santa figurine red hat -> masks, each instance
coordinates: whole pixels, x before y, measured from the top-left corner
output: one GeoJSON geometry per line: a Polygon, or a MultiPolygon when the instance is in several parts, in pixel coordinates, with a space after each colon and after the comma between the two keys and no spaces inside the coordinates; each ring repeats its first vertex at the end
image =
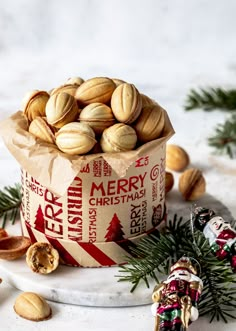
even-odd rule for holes
{"type": "Polygon", "coordinates": [[[222,260],[226,258],[230,261],[233,272],[236,272],[236,231],[231,227],[230,223],[226,222],[221,216],[217,216],[213,210],[203,207],[196,207],[193,212],[192,216],[195,227],[202,231],[206,238],[208,238],[212,249],[218,259],[222,260]]]}

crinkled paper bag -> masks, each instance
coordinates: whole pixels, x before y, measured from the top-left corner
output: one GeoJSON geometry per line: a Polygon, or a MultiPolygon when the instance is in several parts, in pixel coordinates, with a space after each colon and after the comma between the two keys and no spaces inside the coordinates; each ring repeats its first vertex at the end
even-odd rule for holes
{"type": "Polygon", "coordinates": [[[58,150],[55,145],[41,141],[28,132],[28,122],[22,111],[18,111],[10,117],[0,123],[0,133],[8,149],[23,168],[33,177],[44,186],[58,196],[62,196],[73,181],[76,176],[85,165],[91,161],[100,157],[106,160],[119,177],[124,177],[131,164],[139,157],[155,153],[163,143],[167,141],[174,133],[174,131],[166,111],[165,112],[165,126],[161,138],[149,142],[132,151],[119,153],[109,153],[89,154],[80,156],[78,155],[68,155],[58,150]]]}

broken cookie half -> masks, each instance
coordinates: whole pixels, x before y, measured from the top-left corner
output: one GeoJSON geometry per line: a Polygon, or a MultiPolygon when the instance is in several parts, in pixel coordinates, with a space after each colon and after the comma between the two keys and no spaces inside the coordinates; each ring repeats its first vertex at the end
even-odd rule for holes
{"type": "Polygon", "coordinates": [[[46,274],[50,273],[56,269],[58,267],[59,263],[59,254],[57,250],[50,244],[45,242],[36,242],[36,243],[30,246],[27,251],[26,256],[26,261],[28,265],[34,272],[42,274],[46,274]]]}

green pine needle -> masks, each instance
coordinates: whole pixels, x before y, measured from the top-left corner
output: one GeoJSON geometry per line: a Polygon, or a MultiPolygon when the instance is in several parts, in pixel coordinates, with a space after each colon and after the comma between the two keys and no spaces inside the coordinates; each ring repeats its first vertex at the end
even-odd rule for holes
{"type": "Polygon", "coordinates": [[[218,124],[218,125],[215,130],[215,134],[211,137],[208,139],[209,145],[216,148],[220,153],[224,153],[228,154],[230,158],[233,158],[235,153],[236,147],[236,114],[232,115],[230,119],[226,120],[224,124],[218,124]]]}
{"type": "Polygon", "coordinates": [[[0,218],[2,218],[2,223],[1,227],[4,228],[6,224],[6,223],[9,219],[13,225],[15,221],[19,214],[19,211],[22,197],[21,196],[21,188],[20,184],[15,184],[15,186],[11,187],[10,186],[4,187],[4,189],[0,191],[0,218]]]}
{"type": "Polygon", "coordinates": [[[131,283],[131,291],[132,293],[143,280],[148,288],[150,279],[154,279],[157,283],[161,282],[156,273],[163,274],[168,274],[171,265],[184,255],[193,258],[193,260],[198,261],[197,267],[201,266],[200,275],[204,285],[199,304],[199,311],[200,315],[210,315],[210,322],[215,319],[227,322],[229,318],[236,318],[235,310],[236,304],[236,291],[235,287],[236,279],[236,274],[233,273],[228,262],[218,260],[213,254],[210,247],[208,239],[206,239],[202,232],[195,230],[192,234],[190,221],[183,223],[182,217],[178,219],[176,214],[174,219],[168,223],[165,233],[161,234],[160,237],[152,236],[147,237],[142,240],[133,251],[137,257],[131,257],[127,258],[128,264],[121,266],[119,272],[123,275],[119,276],[119,281],[127,281],[131,283]]]}
{"type": "Polygon", "coordinates": [[[220,88],[210,88],[206,89],[202,88],[198,91],[192,88],[187,96],[187,98],[184,107],[186,111],[192,110],[198,108],[202,108],[206,111],[211,111],[217,109],[221,109],[227,111],[236,111],[236,89],[231,89],[227,90],[220,88]]]}

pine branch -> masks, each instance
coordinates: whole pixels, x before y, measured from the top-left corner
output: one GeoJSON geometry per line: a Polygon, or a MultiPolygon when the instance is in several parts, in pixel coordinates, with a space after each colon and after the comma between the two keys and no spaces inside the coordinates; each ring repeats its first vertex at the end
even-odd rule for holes
{"type": "Polygon", "coordinates": [[[4,187],[4,189],[0,191],[0,218],[2,218],[2,223],[1,227],[4,228],[6,224],[6,223],[9,219],[13,225],[15,221],[18,216],[21,202],[21,188],[20,184],[15,184],[15,186],[11,187],[10,186],[4,187]]]}
{"type": "Polygon", "coordinates": [[[208,239],[206,239],[202,232],[195,230],[194,233],[195,241],[192,239],[190,221],[183,223],[182,218],[178,219],[175,214],[174,220],[170,221],[165,233],[159,237],[151,236],[142,240],[138,246],[133,250],[137,258],[127,258],[128,265],[121,266],[121,270],[119,270],[123,275],[119,277],[119,281],[129,281],[132,285],[131,292],[133,292],[140,282],[144,281],[149,288],[149,282],[152,277],[158,284],[159,280],[157,273],[168,274],[170,265],[184,255],[188,256],[196,260],[201,267],[201,272],[200,277],[204,284],[204,286],[199,305],[199,309],[200,315],[209,314],[211,321],[215,319],[219,320],[221,319],[227,322],[228,318],[236,318],[235,314],[236,302],[236,290],[234,286],[236,282],[236,274],[232,273],[230,266],[224,261],[219,261],[213,254],[210,247],[208,239]]]}
{"type": "Polygon", "coordinates": [[[234,113],[230,119],[226,120],[224,124],[218,124],[218,125],[215,130],[215,135],[214,135],[208,139],[208,141],[209,145],[216,148],[220,153],[224,153],[228,154],[230,158],[234,158],[234,152],[232,152],[236,150],[236,116],[234,113]]]}
{"type": "Polygon", "coordinates": [[[191,89],[187,97],[184,107],[186,111],[192,110],[198,108],[202,108],[206,111],[211,111],[217,109],[221,109],[227,111],[236,111],[236,89],[231,89],[227,90],[220,88],[209,88],[207,89],[201,88],[200,91],[194,90],[196,89],[191,89]]]}

